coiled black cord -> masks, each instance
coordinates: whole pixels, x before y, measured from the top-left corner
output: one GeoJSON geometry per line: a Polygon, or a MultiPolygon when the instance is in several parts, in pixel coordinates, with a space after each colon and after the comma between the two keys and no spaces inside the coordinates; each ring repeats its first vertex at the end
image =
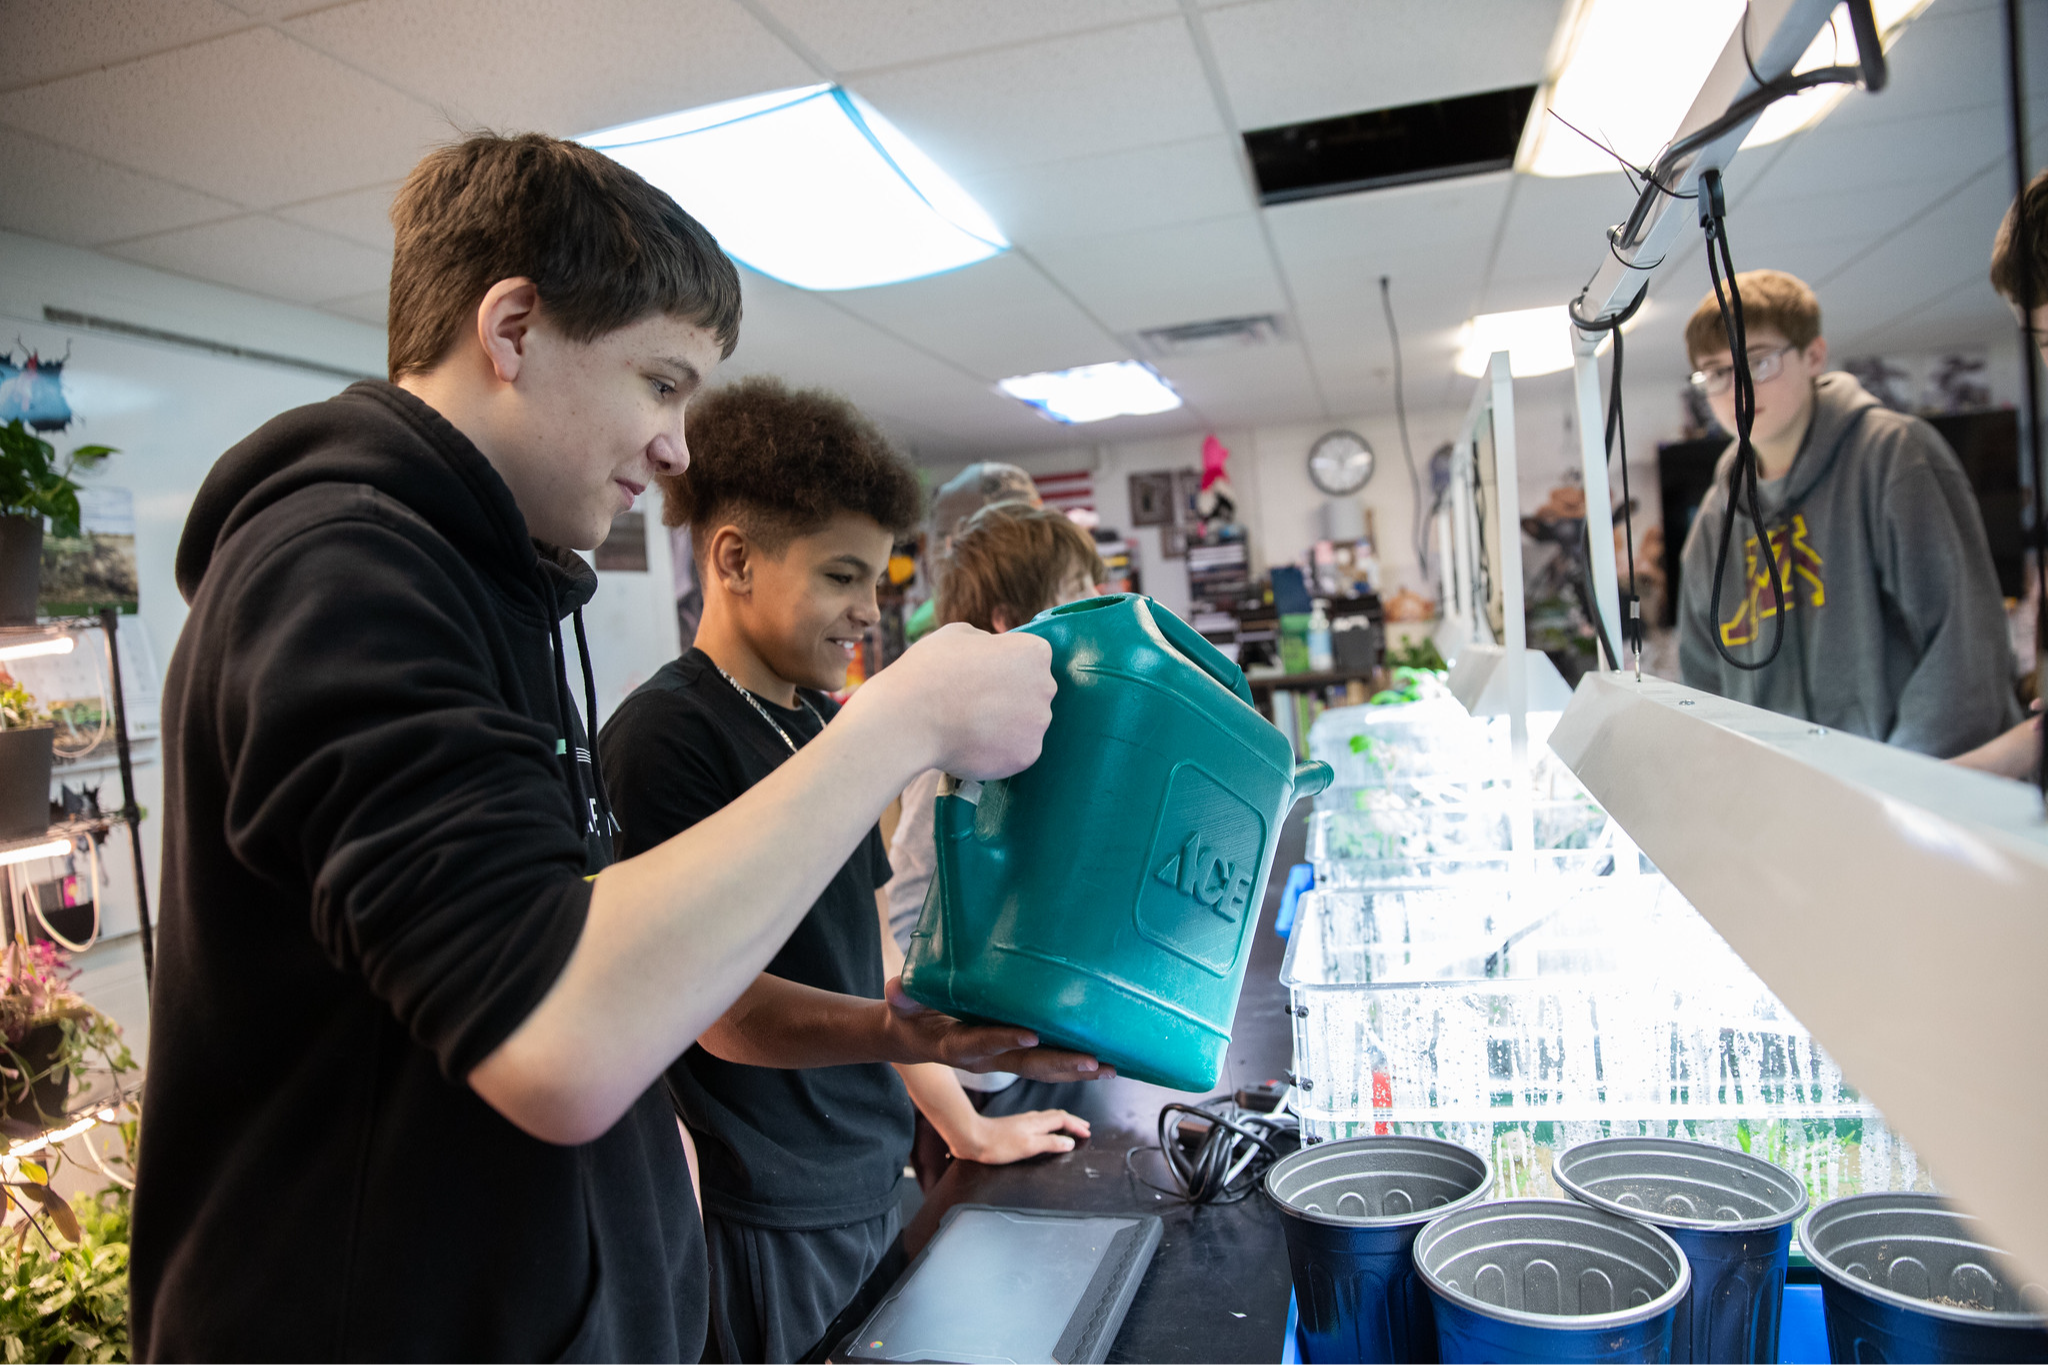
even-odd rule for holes
{"type": "MultiPolygon", "coordinates": [[[[1720,172],[1710,170],[1701,177],[1701,221],[1706,243],[1709,273],[1729,344],[1734,385],[1737,448],[1728,483],[1728,497],[1710,597],[1710,627],[1716,652],[1731,666],[1747,672],[1761,671],[1776,660],[1785,638],[1786,585],[1780,574],[1770,533],[1764,521],[1758,489],[1757,459],[1751,439],[1755,414],[1754,386],[1746,346],[1746,329],[1739,289],[1725,231],[1725,207],[1720,172]],[[1762,660],[1739,659],[1722,638],[1721,606],[1727,560],[1734,537],[1737,508],[1745,502],[1776,603],[1772,644],[1762,660]]],[[[1749,586],[1748,569],[1744,569],[1746,594],[1749,586]]]]}
{"type": "Polygon", "coordinates": [[[1196,1104],[1172,1103],[1163,1106],[1158,1117],[1158,1145],[1129,1148],[1124,1155],[1125,1172],[1139,1183],[1192,1204],[1226,1205],[1241,1201],[1256,1189],[1266,1170],[1283,1154],[1275,1144],[1277,1137],[1298,1132],[1298,1119],[1282,1110],[1271,1114],[1242,1109],[1226,1096],[1196,1104]],[[1146,1179],[1131,1164],[1138,1152],[1158,1152],[1174,1184],[1170,1187],[1146,1179]],[[1180,1138],[1181,1125],[1191,1120],[1207,1126],[1203,1134],[1185,1145],[1180,1138]]]}

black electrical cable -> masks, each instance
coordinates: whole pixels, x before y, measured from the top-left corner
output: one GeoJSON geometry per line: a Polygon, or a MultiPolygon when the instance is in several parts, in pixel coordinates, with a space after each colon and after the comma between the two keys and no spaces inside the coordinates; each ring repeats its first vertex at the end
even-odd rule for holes
{"type": "Polygon", "coordinates": [[[1428,576],[1426,516],[1423,510],[1419,473],[1413,457],[1405,411],[1404,377],[1402,349],[1390,295],[1390,276],[1383,275],[1378,278],[1383,310],[1392,346],[1395,411],[1404,460],[1410,480],[1414,512],[1412,538],[1418,566],[1423,575],[1428,576]]]}
{"type": "MultiPolygon", "coordinates": [[[[1746,672],[1761,671],[1776,659],[1785,639],[1786,588],[1762,511],[1758,489],[1757,458],[1752,442],[1755,402],[1754,386],[1746,345],[1746,329],[1739,290],[1725,232],[1725,204],[1719,171],[1710,170],[1702,176],[1701,219],[1705,236],[1710,277],[1730,347],[1736,418],[1736,455],[1729,474],[1728,499],[1711,591],[1709,624],[1716,652],[1730,665],[1746,672]],[[1727,560],[1734,539],[1737,510],[1745,501],[1776,605],[1772,645],[1762,660],[1739,659],[1722,639],[1721,606],[1727,560]]],[[[1749,569],[1744,566],[1745,594],[1749,587],[1749,569]]]]}
{"type": "Polygon", "coordinates": [[[1151,1189],[1196,1204],[1232,1204],[1240,1201],[1257,1189],[1266,1169],[1282,1155],[1274,1139],[1298,1131],[1298,1120],[1286,1112],[1264,1113],[1241,1109],[1227,1096],[1195,1104],[1171,1103],[1162,1107],[1158,1117],[1158,1145],[1128,1148],[1123,1156],[1127,1175],[1151,1189]],[[1131,1161],[1135,1153],[1157,1151],[1175,1184],[1165,1187],[1138,1174],[1131,1161]],[[1205,1126],[1201,1136],[1183,1145],[1180,1126],[1190,1120],[1205,1126]]]}
{"type": "MultiPolygon", "coordinates": [[[[2027,200],[2030,176],[2021,17],[2017,0],[2006,0],[2003,7],[2006,44],[2010,149],[2015,190],[2013,255],[2021,304],[2021,335],[2033,519],[2031,540],[2040,592],[2036,626],[2037,692],[2048,655],[2042,648],[2042,614],[2048,613],[2048,537],[2048,495],[2044,495],[2039,390],[2039,338],[2034,327],[2034,312],[2041,302],[2037,294],[2038,283],[2033,277],[2032,228],[2027,200]]],[[[2048,802],[2048,723],[2041,726],[2041,747],[2037,754],[2036,781],[2048,802]]]]}
{"type": "MultiPolygon", "coordinates": [[[[1580,318],[1576,300],[1567,310],[1575,326],[1588,333],[1609,332],[1614,352],[1608,413],[1606,417],[1604,447],[1608,464],[1612,464],[1619,445],[1623,494],[1623,517],[1628,578],[1628,615],[1623,632],[1634,653],[1637,674],[1640,679],[1642,651],[1640,608],[1635,575],[1635,557],[1632,522],[1633,502],[1628,475],[1622,391],[1623,350],[1623,326],[1634,317],[1647,299],[1647,281],[1627,308],[1609,318],[1588,322],[1580,318]]],[[[1599,632],[1616,670],[1624,666],[1606,635],[1603,622],[1599,632]]]]}

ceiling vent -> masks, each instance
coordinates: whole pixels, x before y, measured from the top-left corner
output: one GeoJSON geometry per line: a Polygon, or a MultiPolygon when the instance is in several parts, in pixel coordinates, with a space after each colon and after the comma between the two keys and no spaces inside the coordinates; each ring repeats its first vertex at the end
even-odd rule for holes
{"type": "Polygon", "coordinates": [[[1175,358],[1270,345],[1286,339],[1280,320],[1274,313],[1249,316],[1231,317],[1144,330],[1136,334],[1139,350],[1155,358],[1175,358]]]}
{"type": "Polygon", "coordinates": [[[1526,86],[1247,132],[1243,135],[1264,206],[1411,183],[1510,169],[1536,92],[1535,86],[1526,86]]]}

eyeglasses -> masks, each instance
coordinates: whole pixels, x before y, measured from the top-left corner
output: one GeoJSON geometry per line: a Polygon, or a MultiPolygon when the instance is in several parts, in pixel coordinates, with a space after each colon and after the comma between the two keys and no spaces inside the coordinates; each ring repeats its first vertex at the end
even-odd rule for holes
{"type": "MultiPolygon", "coordinates": [[[[1749,353],[1749,363],[1752,381],[1756,383],[1766,382],[1776,378],[1782,372],[1785,354],[1798,348],[1789,343],[1766,351],[1753,351],[1749,353]]],[[[1717,396],[1728,392],[1732,386],[1735,372],[1732,365],[1699,370],[1692,373],[1689,381],[1694,388],[1709,396],[1717,396]]]]}

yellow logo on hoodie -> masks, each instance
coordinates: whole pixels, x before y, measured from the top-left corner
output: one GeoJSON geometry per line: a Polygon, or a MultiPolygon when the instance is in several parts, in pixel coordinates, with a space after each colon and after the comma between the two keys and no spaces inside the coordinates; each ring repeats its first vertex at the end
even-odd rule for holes
{"type": "MultiPolygon", "coordinates": [[[[1797,513],[1789,525],[1771,529],[1771,554],[1781,576],[1785,605],[1789,609],[1796,605],[1799,594],[1794,575],[1806,583],[1810,607],[1819,608],[1825,604],[1825,585],[1820,571],[1824,562],[1808,542],[1808,527],[1803,513],[1797,513]]],[[[1777,594],[1771,590],[1769,568],[1759,554],[1759,539],[1753,535],[1744,543],[1746,598],[1738,605],[1733,616],[1719,625],[1723,644],[1731,647],[1751,643],[1759,637],[1762,623],[1777,614],[1777,594]]]]}

